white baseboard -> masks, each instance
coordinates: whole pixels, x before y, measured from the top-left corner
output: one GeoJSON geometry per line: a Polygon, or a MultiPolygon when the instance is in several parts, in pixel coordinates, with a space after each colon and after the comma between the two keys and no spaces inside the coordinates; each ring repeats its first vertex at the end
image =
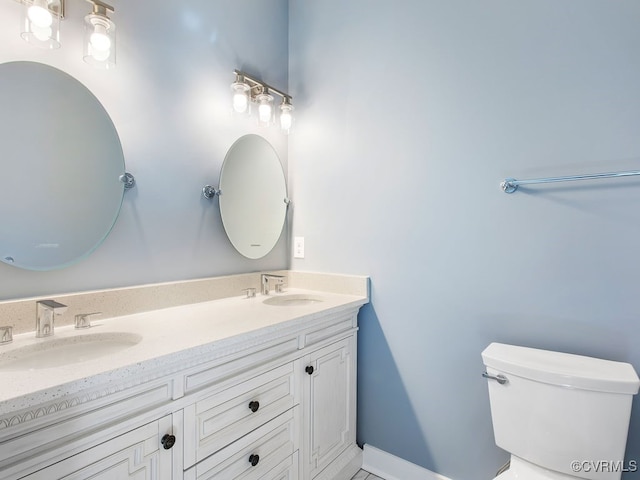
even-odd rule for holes
{"type": "Polygon", "coordinates": [[[366,444],[364,444],[363,455],[363,469],[387,480],[451,480],[446,477],[414,464],[389,453],[366,444]]]}

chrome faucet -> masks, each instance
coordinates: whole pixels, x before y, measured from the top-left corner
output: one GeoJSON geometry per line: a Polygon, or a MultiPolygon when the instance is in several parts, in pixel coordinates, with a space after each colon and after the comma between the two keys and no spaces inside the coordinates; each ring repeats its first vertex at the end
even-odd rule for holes
{"type": "Polygon", "coordinates": [[[40,338],[50,336],[54,334],[54,316],[63,314],[67,310],[67,306],[53,300],[44,300],[36,302],[36,337],[40,338]]]}
{"type": "Polygon", "coordinates": [[[280,275],[268,274],[261,274],[261,293],[264,295],[269,295],[270,290],[269,287],[270,281],[275,281],[275,291],[278,293],[282,292],[282,288],[284,284],[284,276],[280,275]]]}

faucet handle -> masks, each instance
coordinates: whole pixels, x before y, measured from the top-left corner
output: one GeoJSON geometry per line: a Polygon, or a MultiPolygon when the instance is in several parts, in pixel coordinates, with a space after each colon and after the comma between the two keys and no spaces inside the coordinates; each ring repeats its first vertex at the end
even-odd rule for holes
{"type": "Polygon", "coordinates": [[[98,316],[102,314],[102,312],[91,312],[93,313],[79,314],[75,315],[75,329],[82,329],[91,327],[90,319],[95,316],[98,316]]]}
{"type": "Polygon", "coordinates": [[[256,288],[254,287],[250,287],[242,290],[242,291],[246,293],[246,297],[244,298],[254,298],[256,295],[256,288]]]}
{"type": "Polygon", "coordinates": [[[278,293],[282,293],[283,291],[284,285],[285,287],[284,281],[283,279],[279,279],[278,283],[275,284],[275,292],[278,293]]]}
{"type": "Polygon", "coordinates": [[[13,341],[12,326],[0,326],[0,345],[5,344],[11,343],[13,341]]]}

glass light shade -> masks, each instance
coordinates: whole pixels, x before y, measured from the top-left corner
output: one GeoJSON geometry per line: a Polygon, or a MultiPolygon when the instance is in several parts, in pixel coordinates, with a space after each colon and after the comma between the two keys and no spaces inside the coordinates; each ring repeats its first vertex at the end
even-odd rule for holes
{"type": "Polygon", "coordinates": [[[294,109],[292,105],[288,103],[282,103],[280,106],[280,127],[284,134],[289,134],[293,121],[293,111],[294,109]]]}
{"type": "Polygon", "coordinates": [[[243,82],[235,82],[231,85],[232,95],[232,103],[234,112],[242,114],[248,112],[249,103],[250,99],[249,96],[250,86],[243,82]]]}
{"type": "Polygon", "coordinates": [[[45,49],[55,49],[60,47],[59,25],[60,21],[61,4],[59,0],[34,0],[32,4],[27,4],[24,9],[23,24],[21,35],[22,38],[29,43],[45,49]]]}
{"type": "Polygon", "coordinates": [[[256,102],[258,106],[258,124],[261,126],[268,126],[272,124],[273,114],[273,97],[269,94],[265,92],[260,94],[256,96],[256,102]]]}
{"type": "Polygon", "coordinates": [[[97,14],[90,14],[85,17],[84,51],[83,58],[85,62],[99,68],[108,69],[115,67],[116,61],[116,29],[115,25],[110,19],[105,16],[97,14]]]}

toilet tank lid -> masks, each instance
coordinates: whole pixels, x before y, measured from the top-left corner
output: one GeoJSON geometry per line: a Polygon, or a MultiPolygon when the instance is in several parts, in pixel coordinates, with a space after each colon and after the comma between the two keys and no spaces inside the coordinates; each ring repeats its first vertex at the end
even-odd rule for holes
{"type": "Polygon", "coordinates": [[[533,380],[555,385],[603,392],[629,394],[637,394],[640,384],[640,380],[631,364],[565,353],[497,343],[491,343],[482,353],[484,364],[501,372],[507,373],[533,380]]]}

